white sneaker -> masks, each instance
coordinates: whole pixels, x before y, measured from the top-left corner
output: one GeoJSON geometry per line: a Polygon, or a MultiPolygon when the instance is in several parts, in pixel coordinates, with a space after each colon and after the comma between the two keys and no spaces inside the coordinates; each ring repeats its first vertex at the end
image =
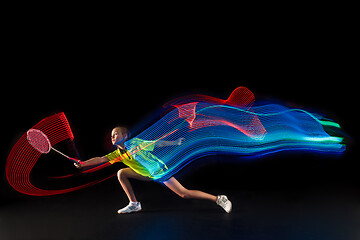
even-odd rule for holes
{"type": "Polygon", "coordinates": [[[232,209],[232,204],[230,200],[228,200],[227,196],[224,195],[221,195],[217,196],[217,198],[216,203],[220,206],[228,213],[230,213],[232,209]]]}
{"type": "Polygon", "coordinates": [[[130,202],[127,206],[123,208],[118,210],[118,214],[124,214],[129,213],[138,212],[142,210],[140,202],[130,202]]]}

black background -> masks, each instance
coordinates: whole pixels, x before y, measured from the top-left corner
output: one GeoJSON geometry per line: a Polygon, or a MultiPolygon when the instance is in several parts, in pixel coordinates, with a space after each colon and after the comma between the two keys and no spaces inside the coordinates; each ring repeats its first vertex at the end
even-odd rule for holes
{"type": "MultiPolygon", "coordinates": [[[[60,24],[35,28],[24,23],[13,29],[6,47],[7,52],[1,98],[2,118],[0,173],[1,199],[4,207],[14,202],[33,201],[34,197],[26,196],[16,192],[7,183],[4,169],[7,156],[18,138],[41,119],[58,112],[65,112],[75,136],[75,143],[83,159],[106,154],[109,150],[107,141],[112,127],[119,124],[131,127],[157,116],[162,105],[173,98],[189,94],[204,94],[224,99],[238,86],[245,86],[254,92],[256,99],[281,101],[291,106],[315,110],[337,121],[349,136],[348,149],[341,158],[308,154],[289,154],[272,156],[253,161],[237,162],[230,161],[227,156],[218,156],[201,159],[196,163],[186,168],[177,176],[184,185],[205,189],[228,189],[235,191],[254,189],[266,191],[277,191],[290,195],[316,185],[327,186],[332,184],[347,188],[357,195],[359,189],[357,140],[357,83],[353,73],[353,50],[349,42],[353,40],[352,33],[337,21],[324,23],[320,18],[311,21],[297,20],[289,22],[281,18],[271,23],[266,21],[258,22],[252,19],[250,24],[229,25],[215,22],[205,25],[200,22],[185,29],[178,23],[161,26],[144,23],[137,28],[116,30],[95,24],[89,27],[75,25],[70,29],[62,29],[60,24]]],[[[53,155],[58,166],[46,164],[39,174],[46,178],[46,171],[73,171],[63,158],[53,155]]],[[[112,179],[102,186],[110,190],[120,187],[116,180],[112,179]]],[[[115,172],[122,165],[118,165],[109,170],[115,172]]],[[[94,191],[104,191],[94,186],[94,191]]]]}

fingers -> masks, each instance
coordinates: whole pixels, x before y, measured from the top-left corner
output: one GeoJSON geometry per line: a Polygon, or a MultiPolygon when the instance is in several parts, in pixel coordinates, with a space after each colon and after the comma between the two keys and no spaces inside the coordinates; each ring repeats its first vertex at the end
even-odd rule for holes
{"type": "Polygon", "coordinates": [[[74,163],[74,166],[78,169],[82,169],[83,167],[83,166],[80,162],[78,163],[74,163]]]}
{"type": "Polygon", "coordinates": [[[185,139],[186,138],[179,138],[178,141],[178,145],[181,145],[182,143],[185,139]]]}

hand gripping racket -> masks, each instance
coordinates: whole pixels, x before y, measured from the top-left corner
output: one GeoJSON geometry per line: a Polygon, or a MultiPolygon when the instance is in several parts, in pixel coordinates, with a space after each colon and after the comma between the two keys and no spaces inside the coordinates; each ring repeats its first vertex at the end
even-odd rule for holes
{"type": "Polygon", "coordinates": [[[56,149],[52,147],[50,142],[48,138],[42,131],[35,129],[31,129],[27,131],[27,139],[30,145],[36,149],[38,151],[43,154],[46,154],[50,152],[50,150],[53,150],[58,153],[75,163],[79,163],[80,161],[76,159],[72,158],[68,156],[56,149]]]}

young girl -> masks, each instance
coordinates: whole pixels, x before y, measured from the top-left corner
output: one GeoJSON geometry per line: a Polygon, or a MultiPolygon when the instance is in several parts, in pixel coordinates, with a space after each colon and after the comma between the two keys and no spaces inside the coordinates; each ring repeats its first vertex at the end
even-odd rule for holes
{"type": "Polygon", "coordinates": [[[297,151],[312,151],[338,154],[344,152],[346,147],[341,136],[334,136],[330,134],[341,134],[340,125],[318,114],[313,114],[301,109],[291,109],[278,104],[253,105],[254,101],[254,96],[250,90],[244,87],[237,87],[226,100],[203,95],[194,95],[178,98],[163,106],[171,108],[164,112],[160,119],[145,129],[135,137],[130,139],[128,129],[121,127],[115,127],[112,132],[112,143],[117,147],[115,151],[103,157],[90,159],[82,164],[76,164],[78,168],[97,165],[106,162],[112,163],[121,161],[129,167],[118,171],[118,179],[130,201],[128,206],[119,210],[119,213],[127,213],[141,210],[130,184],[129,178],[147,181],[152,180],[161,182],[181,197],[188,198],[206,199],[218,203],[227,213],[231,211],[232,205],[225,195],[216,196],[199,191],[185,189],[173,176],[184,167],[200,157],[206,156],[216,153],[260,157],[264,155],[288,150],[297,151]]]}
{"type": "MultiPolygon", "coordinates": [[[[113,163],[121,161],[129,167],[120,169],[117,174],[118,179],[130,202],[126,207],[118,210],[119,214],[138,212],[138,211],[142,210],[141,205],[137,200],[131,185],[129,179],[135,179],[143,181],[152,181],[152,175],[149,170],[140,164],[125,147],[124,142],[128,139],[130,134],[127,128],[118,126],[113,129],[111,135],[111,142],[117,149],[108,155],[101,157],[96,157],[83,162],[75,163],[75,166],[80,169],[86,167],[95,166],[106,162],[113,163]]],[[[228,213],[230,213],[232,209],[232,204],[225,195],[220,195],[216,196],[197,190],[189,190],[181,185],[173,176],[167,180],[163,182],[163,184],[184,199],[203,199],[212,201],[223,208],[228,213]]],[[[159,140],[149,146],[149,143],[142,141],[139,145],[138,149],[143,148],[154,148],[172,146],[181,145],[184,140],[187,141],[183,138],[179,138],[174,141],[169,141],[159,140]]],[[[160,165],[162,166],[158,169],[165,169],[168,167],[159,159],[155,160],[149,159],[149,161],[153,161],[153,164],[160,165]]]]}

